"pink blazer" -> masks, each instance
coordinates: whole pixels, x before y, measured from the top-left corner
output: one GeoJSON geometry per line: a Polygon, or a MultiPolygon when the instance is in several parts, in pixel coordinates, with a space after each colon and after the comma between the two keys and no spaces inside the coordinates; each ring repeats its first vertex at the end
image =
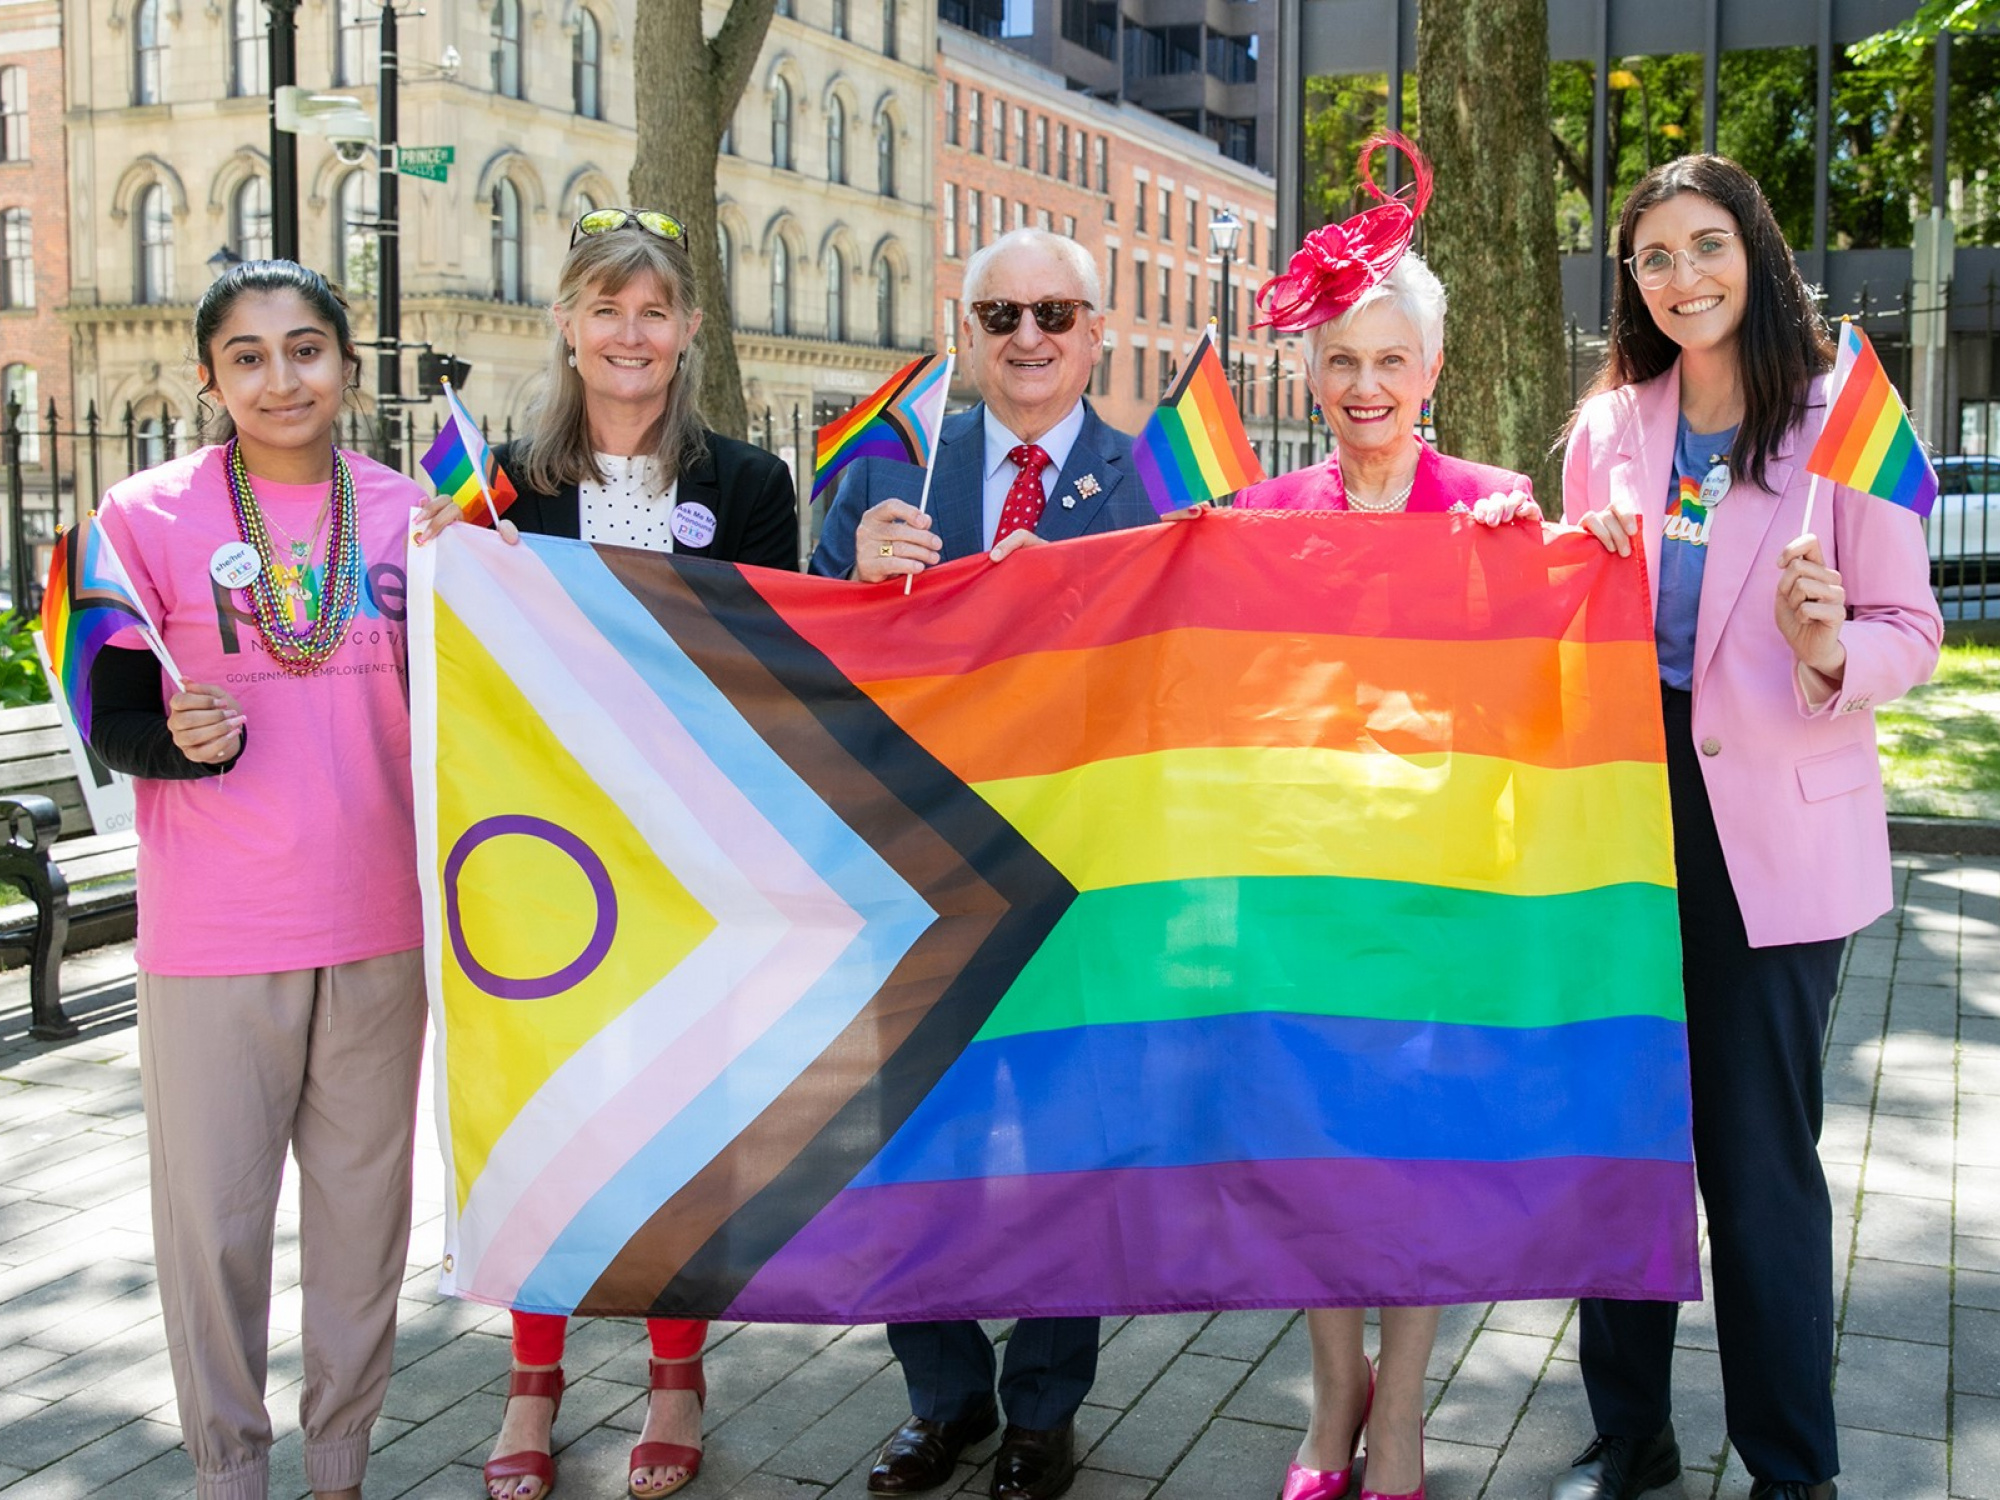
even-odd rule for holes
{"type": "MultiPolygon", "coordinates": [[[[1899,506],[1822,481],[1811,524],[1830,565],[1840,572],[1849,607],[1844,680],[1833,699],[1814,711],[1797,682],[1794,657],[1775,624],[1776,557],[1802,530],[1810,478],[1802,462],[1821,421],[1825,382],[1815,381],[1807,417],[1768,466],[1768,491],[1740,479],[1712,514],[1693,659],[1693,735],[1730,876],[1752,947],[1837,938],[1858,930],[1892,905],[1884,798],[1871,709],[1929,678],[1937,660],[1943,624],[1929,585],[1922,522],[1899,506]]],[[[1571,522],[1622,497],[1643,517],[1644,559],[1659,556],[1677,427],[1679,365],[1653,380],[1601,394],[1585,404],[1569,442],[1564,471],[1565,519],[1571,522]]],[[[1648,584],[1657,608],[1657,575],[1647,567],[1648,584]]]]}
{"type": "MultiPolygon", "coordinates": [[[[1525,475],[1444,455],[1418,439],[1420,454],[1407,507],[1409,513],[1442,512],[1458,507],[1469,511],[1475,502],[1487,495],[1517,490],[1532,494],[1532,481],[1525,475]]],[[[1346,509],[1336,449],[1319,465],[1270,478],[1240,491],[1234,502],[1235,508],[1293,510],[1346,509]]]]}

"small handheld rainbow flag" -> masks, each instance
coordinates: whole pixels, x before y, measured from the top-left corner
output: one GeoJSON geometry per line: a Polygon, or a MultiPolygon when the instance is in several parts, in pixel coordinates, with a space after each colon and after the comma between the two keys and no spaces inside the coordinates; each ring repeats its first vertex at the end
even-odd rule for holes
{"type": "Polygon", "coordinates": [[[1134,443],[1135,468],[1154,507],[1161,514],[1233,493],[1266,478],[1247,436],[1214,343],[1214,323],[1210,323],[1175,387],[1157,408],[1134,443]]]}
{"type": "Polygon", "coordinates": [[[485,439],[448,380],[443,383],[448,403],[448,419],[420,462],[441,495],[450,496],[470,522],[494,524],[518,495],[506,474],[501,470],[485,439]]]}
{"type": "Polygon", "coordinates": [[[1837,358],[1829,389],[1827,417],[1805,465],[1810,473],[1883,499],[1928,517],[1938,494],[1938,478],[1876,353],[1858,325],[1844,320],[1839,327],[1837,358]]]}
{"type": "Polygon", "coordinates": [[[79,735],[88,743],[91,730],[90,670],[100,651],[120,631],[135,627],[175,682],[183,676],[138,597],[110,536],[92,513],[57,536],[42,603],[43,640],[53,676],[68,699],[79,735]]]}
{"type": "Polygon", "coordinates": [[[928,468],[942,420],[954,353],[949,351],[922,357],[902,368],[871,395],[841,417],[817,430],[813,495],[816,500],[845,465],[862,456],[879,456],[928,468]]]}

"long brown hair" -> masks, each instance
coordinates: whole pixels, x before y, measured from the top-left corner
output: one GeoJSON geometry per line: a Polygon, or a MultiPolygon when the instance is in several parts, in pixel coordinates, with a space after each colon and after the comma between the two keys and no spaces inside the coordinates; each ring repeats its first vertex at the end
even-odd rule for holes
{"type": "MultiPolygon", "coordinates": [[[[693,263],[684,245],[635,226],[582,238],[567,253],[560,272],[556,305],[572,311],[588,295],[617,293],[637,277],[657,280],[666,301],[681,316],[691,316],[697,309],[693,263]]],[[[554,331],[546,379],[527,411],[528,442],[523,475],[530,488],[544,493],[589,480],[603,482],[591,441],[584,384],[570,361],[571,348],[559,327],[554,331]]],[[[706,459],[705,425],[698,406],[701,361],[698,342],[690,339],[668,391],[656,433],[654,455],[663,484],[706,459]]]]}
{"type": "MultiPolygon", "coordinates": [[[[1613,293],[1606,363],[1583,398],[1660,376],[1678,360],[1681,349],[1653,320],[1630,268],[1638,219],[1652,207],[1682,193],[1694,193],[1720,206],[1734,217],[1747,260],[1747,301],[1735,350],[1746,411],[1732,450],[1732,467],[1760,486],[1783,438],[1805,415],[1811,379],[1831,367],[1834,346],[1768,202],[1754,178],[1733,160],[1717,155],[1689,155],[1667,162],[1642,178],[1624,203],[1617,234],[1617,274],[1613,293]]],[[[1582,407],[1581,401],[1564,433],[1573,430],[1582,407]]]]}

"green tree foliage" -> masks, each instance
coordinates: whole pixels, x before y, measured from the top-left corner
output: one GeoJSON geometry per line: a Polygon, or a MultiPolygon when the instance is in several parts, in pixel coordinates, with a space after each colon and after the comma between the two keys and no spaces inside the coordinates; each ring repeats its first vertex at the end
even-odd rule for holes
{"type": "MultiPolygon", "coordinates": [[[[1351,216],[1375,201],[1362,191],[1355,169],[1361,145],[1372,135],[1389,127],[1387,76],[1380,73],[1309,78],[1306,84],[1304,174],[1305,182],[1304,231],[1351,216]]],[[[1418,131],[1415,74],[1405,77],[1403,131],[1414,138],[1418,131]]]]}

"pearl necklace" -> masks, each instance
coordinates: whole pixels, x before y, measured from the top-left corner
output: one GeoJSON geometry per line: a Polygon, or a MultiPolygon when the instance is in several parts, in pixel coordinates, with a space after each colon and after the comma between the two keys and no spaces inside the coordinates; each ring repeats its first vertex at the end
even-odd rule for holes
{"type": "Polygon", "coordinates": [[[1410,481],[1394,499],[1384,502],[1365,503],[1350,492],[1344,493],[1350,511],[1380,514],[1404,512],[1414,488],[1415,476],[1414,471],[1410,481]]]}

